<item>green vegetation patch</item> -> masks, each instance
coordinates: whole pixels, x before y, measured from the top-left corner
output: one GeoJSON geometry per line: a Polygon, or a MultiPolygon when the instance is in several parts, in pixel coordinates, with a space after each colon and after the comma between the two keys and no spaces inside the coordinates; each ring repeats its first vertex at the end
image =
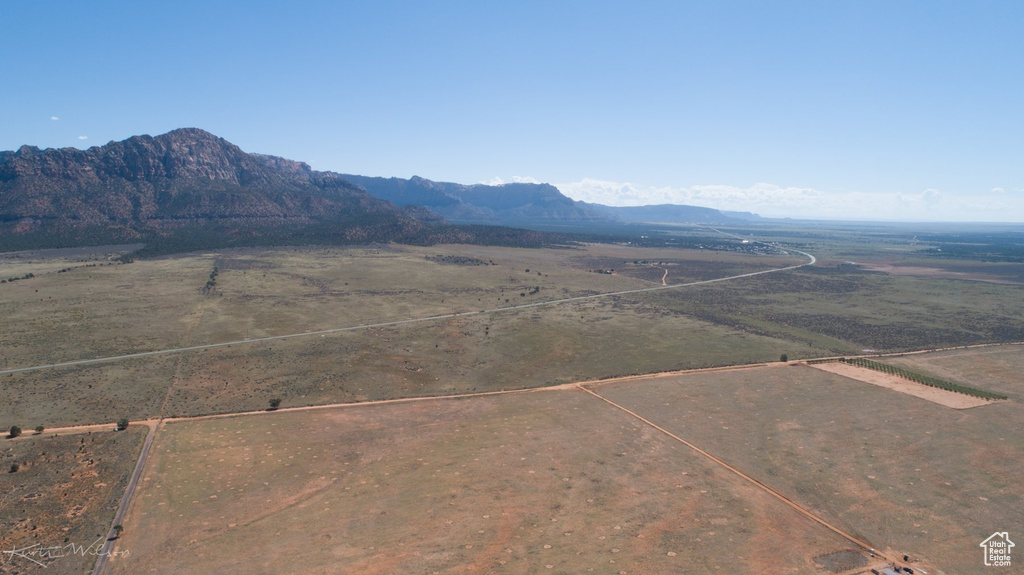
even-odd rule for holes
{"type": "Polygon", "coordinates": [[[836,361],[893,375],[932,387],[985,399],[1006,400],[1007,396],[944,380],[899,367],[862,358],[840,358],[836,361]]]}

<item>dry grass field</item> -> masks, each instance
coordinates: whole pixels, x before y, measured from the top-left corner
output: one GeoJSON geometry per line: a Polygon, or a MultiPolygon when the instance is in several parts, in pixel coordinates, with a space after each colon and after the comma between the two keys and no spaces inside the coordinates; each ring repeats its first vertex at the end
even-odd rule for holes
{"type": "Polygon", "coordinates": [[[818,266],[675,291],[656,292],[632,296],[666,312],[681,313],[717,324],[735,326],[748,331],[804,342],[812,347],[830,349],[835,355],[856,354],[866,350],[889,351],[928,349],[991,342],[1024,341],[1024,324],[1007,319],[1024,316],[1024,286],[932,278],[905,277],[818,266]]]}
{"type": "MultiPolygon", "coordinates": [[[[772,366],[595,383],[591,389],[714,454],[851,535],[898,556],[909,552],[930,573],[974,573],[980,564],[979,542],[994,531],[1022,532],[1024,514],[1022,417],[1024,346],[1013,345],[887,357],[881,360],[1009,396],[1010,400],[959,410],[806,366],[778,364],[780,353],[794,359],[1024,339],[1022,285],[889,275],[832,264],[705,285],[152,356],[0,375],[0,427],[56,426],[261,410],[276,396],[284,408],[532,388],[673,370],[772,362],[772,366]]],[[[815,573],[867,561],[846,540],[698,453],[598,398],[570,387],[553,390],[176,421],[162,425],[126,522],[114,573],[709,573],[815,573]]],[[[9,277],[33,276],[0,285],[0,369],[501,308],[573,297],[704,280],[797,264],[799,257],[593,244],[577,249],[534,250],[472,246],[238,249],[113,264],[117,249],[3,255],[0,268],[9,277]]],[[[106,528],[144,433],[132,427],[127,433],[28,437],[4,443],[0,455],[25,464],[17,473],[3,474],[0,507],[7,545],[79,538],[106,528]]],[[[877,244],[832,247],[828,257],[877,253],[877,244]]],[[[90,561],[50,566],[80,572],[90,561]]]]}
{"type": "MultiPolygon", "coordinates": [[[[435,246],[427,248],[381,246],[377,248],[293,248],[237,250],[180,255],[122,265],[77,268],[65,273],[40,273],[31,279],[0,285],[0,310],[4,318],[2,368],[8,368],[227,341],[485,309],[661,284],[625,276],[599,274],[581,268],[578,259],[590,255],[618,258],[619,246],[594,246],[578,250],[538,250],[468,246],[435,246]],[[438,254],[475,258],[495,265],[453,265],[427,259],[438,254]],[[213,289],[205,289],[215,266],[218,271],[213,289]]],[[[661,257],[694,262],[695,275],[727,276],[736,271],[753,271],[798,263],[800,258],[679,250],[659,250],[661,257]]]]}
{"type": "MultiPolygon", "coordinates": [[[[918,557],[944,573],[973,573],[982,570],[979,543],[996,530],[1021,530],[1024,513],[1024,496],[1019,479],[1024,476],[1024,441],[1018,431],[1024,421],[1017,385],[991,381],[991,388],[1011,393],[1008,387],[1017,386],[1017,398],[967,410],[956,410],[898,392],[802,366],[781,366],[716,373],[698,373],[669,378],[598,386],[595,390],[727,461],[807,507],[829,521],[881,549],[889,548],[918,557]]],[[[970,350],[946,354],[913,356],[925,364],[937,360],[963,364],[972,363],[982,372],[997,373],[986,354],[970,350]]],[[[996,356],[996,363],[1020,363],[1022,347],[996,356]]]]}
{"type": "Polygon", "coordinates": [[[958,409],[968,409],[987,405],[999,400],[988,399],[927,385],[913,381],[899,375],[881,372],[877,370],[836,361],[820,363],[808,364],[812,367],[844,377],[871,384],[930,401],[943,406],[958,409]]]}
{"type": "MultiPolygon", "coordinates": [[[[826,556],[856,547],[718,465],[635,418],[579,390],[565,388],[491,396],[297,411],[169,423],[161,430],[120,545],[132,554],[116,561],[116,574],[210,571],[272,573],[287,565],[289,572],[430,573],[702,573],[825,573],[826,556]]],[[[1018,479],[1024,474],[1024,441],[1015,433],[1024,418],[1016,398],[964,411],[805,366],[778,364],[766,367],[711,371],[605,383],[591,387],[598,393],[710,452],[848,533],[897,558],[908,553],[928,573],[948,574],[976,572],[981,561],[979,542],[996,530],[1020,530],[1024,507],[1018,479]]],[[[1019,345],[912,356],[921,361],[959,362],[994,375],[1022,359],[1019,345]]],[[[872,564],[861,553],[861,572],[872,564]]]]}
{"type": "Polygon", "coordinates": [[[492,315],[450,319],[434,323],[385,328],[220,350],[209,350],[182,358],[176,381],[163,411],[164,415],[187,415],[264,408],[269,397],[281,397],[286,406],[536,387],[618,375],[777,359],[780,350],[796,348],[793,343],[678,316],[663,316],[627,303],[595,301],[492,315]]]}
{"type": "Polygon", "coordinates": [[[141,244],[73,248],[47,249],[0,253],[0,282],[15,277],[20,278],[27,274],[38,276],[56,273],[66,273],[75,268],[92,268],[115,264],[122,255],[141,248],[141,244]]]}
{"type": "Polygon", "coordinates": [[[880,358],[880,361],[912,369],[951,381],[965,383],[977,387],[1007,395],[1013,400],[1024,403],[1024,380],[1021,376],[1024,371],[1024,345],[1006,345],[963,350],[959,349],[932,353],[912,354],[895,357],[880,358]]]}
{"type": "Polygon", "coordinates": [[[89,549],[105,539],[129,476],[135,464],[146,429],[140,426],[120,432],[109,431],[86,434],[54,436],[46,432],[37,436],[27,429],[22,437],[14,440],[0,439],[0,549],[7,551],[20,550],[43,566],[11,553],[4,553],[0,560],[0,573],[80,574],[88,572],[95,560],[89,549]],[[31,553],[57,547],[48,551],[49,558],[31,553]],[[12,462],[20,466],[16,473],[9,472],[12,462]]]}
{"type": "MultiPolygon", "coordinates": [[[[673,261],[668,283],[760,270],[795,263],[795,258],[697,251],[594,246],[579,250],[532,250],[473,246],[385,247],[373,248],[292,248],[273,250],[231,250],[48,274],[2,286],[5,331],[0,332],[0,363],[4,368],[245,339],[495,308],[662,284],[660,280],[594,273],[580,258],[601,258],[633,266],[628,254],[673,261]],[[214,266],[218,271],[213,289],[204,290],[214,266]],[[489,265],[454,265],[461,258],[489,265]]],[[[398,326],[394,326],[0,376],[0,386],[13,400],[0,405],[0,424],[61,425],[259,409],[272,397],[282,397],[286,406],[527,387],[633,373],[770,360],[787,351],[795,358],[823,353],[809,345],[661,310],[623,296],[398,326]]]]}
{"type": "Polygon", "coordinates": [[[812,558],[849,548],[848,542],[660,433],[582,391],[567,389],[475,398],[291,412],[167,424],[159,434],[119,545],[132,553],[114,562],[114,573],[516,573],[804,573],[816,571],[812,558]]]}

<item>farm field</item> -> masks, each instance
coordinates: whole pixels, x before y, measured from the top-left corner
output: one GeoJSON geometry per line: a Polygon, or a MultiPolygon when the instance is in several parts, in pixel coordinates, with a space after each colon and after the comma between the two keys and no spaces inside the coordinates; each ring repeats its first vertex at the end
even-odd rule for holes
{"type": "Polygon", "coordinates": [[[925,385],[911,380],[903,375],[885,373],[872,369],[840,362],[815,363],[812,367],[847,378],[879,386],[933,402],[940,405],[956,409],[967,409],[984,406],[993,403],[997,399],[987,399],[937,387],[925,385]]]}
{"type": "Polygon", "coordinates": [[[166,424],[160,431],[118,546],[132,553],[113,562],[113,573],[266,573],[286,569],[291,573],[709,573],[804,573],[816,571],[814,558],[850,548],[849,542],[636,419],[577,389],[561,389],[462,399],[287,412],[166,424]]]}
{"type": "Polygon", "coordinates": [[[254,344],[0,376],[13,401],[0,405],[0,421],[43,422],[47,425],[84,424],[126,417],[133,419],[251,410],[266,407],[269,397],[281,397],[288,406],[531,387],[617,375],[774,360],[782,350],[793,350],[808,346],[677,315],[665,315],[633,303],[595,300],[542,308],[254,344]]]}
{"type": "MultiPolygon", "coordinates": [[[[1024,441],[1017,432],[1024,420],[1019,397],[967,410],[952,409],[904,394],[800,365],[780,365],[765,368],[694,374],[596,386],[594,390],[716,455],[796,501],[836,525],[882,549],[889,548],[918,557],[944,573],[976,573],[981,563],[978,544],[996,530],[1020,529],[1024,505],[1019,479],[1024,473],[1024,441]]],[[[1009,346],[913,356],[923,363],[939,360],[978,364],[979,371],[995,373],[1002,362],[1021,362],[1022,347],[1009,346]],[[998,349],[991,364],[985,351],[998,349]]],[[[974,386],[997,388],[994,378],[988,382],[971,380],[974,386]]],[[[997,386],[1008,395],[1014,384],[997,386]]]]}
{"type": "MultiPolygon", "coordinates": [[[[2,375],[0,386],[13,400],[0,405],[0,423],[39,422],[49,426],[261,409],[271,397],[281,397],[288,406],[529,387],[625,374],[772,360],[784,349],[795,358],[825,353],[806,344],[670,313],[618,296],[542,307],[148,357],[2,375]]],[[[65,273],[0,286],[21,299],[7,302],[2,358],[7,367],[225,341],[478,310],[661,284],[662,271],[655,280],[595,273],[582,258],[600,257],[645,271],[653,268],[623,258],[658,255],[670,270],[668,283],[723,276],[795,263],[794,258],[726,253],[599,246],[581,250],[522,250],[466,246],[428,248],[239,250],[86,269],[91,278],[65,273]],[[216,261],[216,288],[201,293],[216,261]],[[468,260],[497,265],[457,265],[468,260]]]]}
{"type": "MultiPolygon", "coordinates": [[[[634,374],[656,375],[587,385],[595,391],[730,463],[833,525],[895,557],[909,552],[930,573],[973,572],[978,542],[996,530],[1020,531],[1024,442],[1019,436],[1024,346],[1008,345],[919,354],[913,350],[1024,340],[1024,327],[1007,318],[1024,317],[1024,287],[1011,281],[1015,264],[927,259],[900,238],[844,236],[833,244],[812,232],[787,244],[827,256],[815,266],[708,284],[511,309],[517,305],[702,281],[803,263],[803,256],[606,245],[539,250],[471,246],[237,249],[117,263],[117,248],[6,254],[0,264],[10,277],[32,276],[0,285],[0,369],[221,342],[230,346],[0,374],[0,426],[46,427],[259,411],[279,397],[283,411],[163,423],[128,517],[115,572],[274,572],[284,563],[315,574],[343,565],[361,573],[576,573],[580,564],[597,573],[836,572],[870,563],[854,544],[681,443],[572,385],[634,374]],[[1010,400],[957,410],[835,374],[778,361],[861,354],[936,377],[1007,395],[1010,400]],[[905,267],[931,263],[946,271],[926,277],[871,271],[844,262],[851,253],[905,267]],[[367,406],[357,403],[549,387],[561,389],[367,406]],[[255,343],[243,340],[341,327],[358,328],[255,343]],[[660,372],[760,363],[772,365],[665,375],[660,372]],[[972,267],[979,277],[954,279],[951,270],[972,267]],[[341,403],[356,405],[314,410],[288,408],[341,403]],[[418,317],[429,321],[367,327],[418,317]]],[[[29,465],[3,479],[27,479],[27,500],[4,500],[23,536],[48,537],[59,522],[33,530],[24,520],[39,508],[55,518],[79,513],[102,532],[115,504],[142,437],[135,427],[75,459],[71,451],[105,434],[58,437],[23,437],[2,446],[29,465]],[[54,452],[55,477],[30,474],[54,452]],[[77,482],[107,474],[94,494],[77,482]]]]}
{"type": "Polygon", "coordinates": [[[25,424],[68,425],[107,421],[252,410],[265,408],[270,397],[279,397],[289,406],[532,387],[626,374],[775,360],[782,349],[792,351],[807,346],[682,316],[661,314],[632,303],[594,300],[551,307],[277,341],[112,362],[12,374],[0,378],[12,400],[0,406],[0,420],[25,424]]]}
{"type": "MultiPolygon", "coordinates": [[[[652,252],[675,263],[670,283],[720,277],[802,263],[803,257],[736,254],[695,250],[634,250],[627,266],[622,247],[597,245],[579,249],[522,249],[463,246],[344,248],[314,248],[244,249],[173,256],[118,265],[75,268],[65,273],[39,273],[30,279],[0,285],[4,325],[0,368],[9,368],[374,323],[502,307],[547,300],[661,285],[659,273],[657,281],[595,273],[584,265],[593,259],[621,262],[623,266],[650,270],[631,261],[652,252]]],[[[28,261],[26,269],[38,270],[36,264],[28,261]]]]}
{"type": "Polygon", "coordinates": [[[1024,340],[1024,323],[1007,321],[1008,317],[1024,317],[1024,286],[948,279],[907,277],[845,269],[814,267],[740,279],[728,283],[696,286],[692,289],[641,294],[630,296],[668,313],[681,313],[720,325],[731,325],[746,331],[805,342],[805,347],[827,348],[836,355],[878,351],[920,350],[980,343],[1024,340]]]}
{"type": "MultiPolygon", "coordinates": [[[[1024,286],[906,277],[818,266],[710,284],[409,324],[3,375],[0,388],[13,399],[0,407],[0,423],[37,421],[49,426],[260,409],[273,396],[292,406],[530,387],[638,373],[770,361],[784,353],[793,359],[877,351],[922,349],[983,342],[1024,340],[1024,328],[1005,319],[1024,315],[1024,286]]],[[[236,249],[39,274],[31,279],[0,285],[4,330],[0,332],[0,364],[5,368],[361,325],[541,302],[571,297],[725,277],[800,262],[795,257],[613,245],[592,245],[579,249],[536,250],[474,246],[236,249]]],[[[35,266],[46,259],[34,253],[25,264],[35,266]]],[[[66,266],[67,254],[53,258],[66,266]]]]}
{"type": "Polygon", "coordinates": [[[122,432],[115,432],[111,431],[55,436],[48,432],[37,435],[26,428],[23,436],[14,440],[0,440],[0,463],[3,467],[0,480],[0,548],[6,551],[21,550],[37,545],[35,549],[57,547],[50,558],[27,554],[44,565],[38,565],[25,558],[6,553],[0,559],[0,573],[80,574],[90,570],[96,556],[81,549],[95,550],[106,537],[129,476],[134,468],[147,428],[133,425],[122,432]],[[8,472],[12,463],[19,464],[18,472],[8,472]]]}
{"type": "Polygon", "coordinates": [[[1024,348],[1020,345],[1007,345],[964,350],[959,349],[932,353],[916,354],[879,358],[880,361],[940,377],[953,381],[976,386],[1004,394],[1016,401],[1024,401],[1024,380],[1020,377],[1024,370],[1024,348]]]}

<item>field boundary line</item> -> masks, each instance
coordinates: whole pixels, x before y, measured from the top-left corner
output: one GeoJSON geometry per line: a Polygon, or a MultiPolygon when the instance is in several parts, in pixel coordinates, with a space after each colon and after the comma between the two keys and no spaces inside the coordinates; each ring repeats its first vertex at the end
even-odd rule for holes
{"type": "Polygon", "coordinates": [[[459,394],[409,397],[379,400],[310,405],[246,411],[179,417],[168,417],[160,419],[162,424],[220,419],[238,417],[330,409],[339,409],[366,406],[375,406],[427,401],[467,399],[480,397],[562,390],[574,388],[577,383],[569,383],[548,386],[479,392],[474,392],[459,394]]]}
{"type": "Polygon", "coordinates": [[[887,559],[883,554],[877,551],[869,544],[849,534],[810,511],[764,483],[748,475],[705,450],[647,419],[635,412],[581,385],[575,387],[628,414],[660,432],[685,445],[710,460],[774,497],[804,516],[821,525],[864,550],[887,559]]]}
{"type": "MultiPolygon", "coordinates": [[[[160,422],[177,422],[295,411],[379,405],[419,401],[449,399],[461,399],[494,395],[563,390],[585,385],[591,388],[609,384],[710,373],[805,365],[808,360],[800,359],[787,362],[771,361],[699,368],[693,368],[628,375],[532,387],[443,395],[418,396],[366,401],[356,401],[283,407],[276,410],[265,409],[175,417],[161,417],[160,422]]],[[[36,437],[83,433],[91,431],[105,431],[114,427],[115,422],[65,426],[45,429],[44,433],[26,433],[7,441],[24,441],[36,437]]],[[[1002,342],[891,353],[892,356],[1005,346],[1022,346],[1024,342],[1002,342]]],[[[884,357],[885,355],[873,354],[859,356],[853,355],[818,358],[813,360],[830,360],[842,357],[855,358],[884,357]]],[[[133,424],[150,424],[157,419],[133,420],[133,424]]]]}
{"type": "MultiPolygon", "coordinates": [[[[609,384],[710,373],[793,366],[806,364],[807,360],[802,359],[785,362],[767,361],[747,364],[694,368],[628,375],[532,387],[443,395],[418,396],[366,401],[357,401],[284,407],[274,410],[265,409],[178,417],[161,417],[160,422],[168,423],[295,411],[340,408],[447,399],[460,399],[496,395],[564,390],[581,386],[596,387],[609,384]]],[[[36,437],[84,433],[90,431],[103,431],[113,427],[115,422],[66,426],[46,429],[42,434],[25,434],[7,441],[23,441],[36,437]]],[[[890,355],[919,354],[955,350],[1024,345],[1024,341],[997,343],[976,344],[965,346],[919,350],[908,352],[897,352],[890,355]]],[[[841,357],[879,357],[878,354],[860,356],[850,355],[831,358],[812,358],[818,360],[837,359],[841,357]]],[[[151,424],[155,419],[132,421],[133,424],[151,424]]]]}

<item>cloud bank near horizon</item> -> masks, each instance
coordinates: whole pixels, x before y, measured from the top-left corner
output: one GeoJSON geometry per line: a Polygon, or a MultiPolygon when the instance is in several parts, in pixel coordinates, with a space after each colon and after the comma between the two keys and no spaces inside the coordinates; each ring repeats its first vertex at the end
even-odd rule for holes
{"type": "Polygon", "coordinates": [[[489,180],[479,182],[482,184],[492,186],[497,186],[509,183],[521,183],[540,184],[541,182],[533,177],[525,176],[512,176],[510,180],[506,181],[499,177],[495,177],[489,180]]]}
{"type": "Polygon", "coordinates": [[[626,182],[617,182],[585,178],[579,181],[553,184],[565,195],[575,200],[614,206],[628,206],[670,204],[692,205],[730,211],[752,212],[767,217],[807,219],[841,219],[907,221],[978,221],[1003,222],[1020,221],[1024,211],[1024,189],[1007,190],[1001,187],[968,195],[948,193],[932,188],[916,193],[875,193],[855,191],[829,192],[800,187],[783,187],[768,183],[758,183],[745,188],[727,185],[698,185],[687,187],[645,187],[626,182]]]}

